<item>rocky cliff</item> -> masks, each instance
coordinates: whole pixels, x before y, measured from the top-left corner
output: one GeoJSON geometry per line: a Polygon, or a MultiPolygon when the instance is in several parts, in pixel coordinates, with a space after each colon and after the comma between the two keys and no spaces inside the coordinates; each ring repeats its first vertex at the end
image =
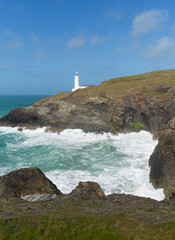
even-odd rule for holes
{"type": "MultiPolygon", "coordinates": [[[[159,142],[150,160],[151,171],[150,178],[155,187],[160,187],[171,186],[172,190],[175,186],[174,175],[172,170],[175,165],[172,160],[169,166],[166,160],[172,152],[168,146],[173,149],[174,139],[174,135],[170,134],[171,130],[166,129],[167,125],[175,115],[175,70],[168,70],[166,71],[159,71],[135,76],[112,79],[102,83],[98,86],[72,92],[58,94],[48,98],[41,99],[32,106],[24,108],[20,108],[13,110],[0,119],[0,125],[9,126],[27,127],[29,128],[42,127],[44,126],[53,131],[61,131],[67,128],[80,128],[87,132],[97,131],[98,132],[110,132],[114,133],[121,132],[138,131],[142,129],[147,130],[154,134],[154,137],[160,137],[159,142]],[[167,143],[164,148],[164,141],[168,141],[167,143]],[[170,169],[165,171],[165,168],[170,169]]],[[[175,160],[174,155],[170,157],[175,160]]]]}
{"type": "MultiPolygon", "coordinates": [[[[24,108],[19,108],[12,111],[0,119],[0,124],[10,126],[42,127],[45,126],[53,130],[60,131],[67,128],[80,128],[87,132],[95,131],[99,132],[103,131],[110,132],[138,131],[142,129],[146,129],[156,135],[163,131],[165,129],[166,125],[174,116],[175,104],[175,89],[173,85],[158,84],[154,84],[142,86],[135,88],[124,89],[119,92],[118,89],[111,94],[109,90],[106,90],[108,86],[108,81],[98,86],[78,91],[71,93],[59,94],[49,98],[45,98],[37,102],[32,106],[24,108]]],[[[109,80],[110,90],[117,86],[117,82],[120,88],[120,81],[115,80],[112,84],[109,80]]]]}
{"type": "Polygon", "coordinates": [[[175,198],[175,118],[173,118],[167,125],[166,129],[165,130],[161,136],[160,136],[158,144],[150,158],[149,162],[151,167],[150,175],[150,179],[152,183],[155,188],[164,188],[164,191],[166,198],[171,199],[171,198],[175,198]]]}

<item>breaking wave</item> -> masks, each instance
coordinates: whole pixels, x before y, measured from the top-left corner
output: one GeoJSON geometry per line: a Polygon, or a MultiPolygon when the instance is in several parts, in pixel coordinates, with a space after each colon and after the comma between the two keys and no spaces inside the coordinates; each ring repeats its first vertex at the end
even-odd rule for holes
{"type": "Polygon", "coordinates": [[[86,133],[79,129],[73,130],[69,129],[65,130],[59,134],[55,133],[45,132],[45,128],[39,128],[35,130],[29,130],[25,129],[20,133],[17,128],[5,127],[0,127],[0,175],[4,175],[10,171],[23,167],[32,167],[36,166],[42,169],[48,178],[52,180],[63,193],[69,193],[77,185],[79,181],[94,181],[99,183],[106,194],[117,193],[123,193],[152,198],[158,200],[162,200],[164,196],[162,189],[155,190],[149,182],[149,168],[148,163],[149,157],[153,151],[157,142],[152,140],[152,136],[149,132],[143,131],[136,133],[120,134],[116,136],[110,133],[97,134],[95,133],[86,133]]]}

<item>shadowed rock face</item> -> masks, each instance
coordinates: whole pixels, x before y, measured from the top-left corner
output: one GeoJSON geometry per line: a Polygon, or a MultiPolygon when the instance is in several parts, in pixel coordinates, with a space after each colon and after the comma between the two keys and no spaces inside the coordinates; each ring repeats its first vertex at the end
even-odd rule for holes
{"type": "Polygon", "coordinates": [[[168,123],[167,127],[159,139],[159,142],[150,158],[149,163],[151,167],[150,175],[150,179],[152,183],[155,188],[164,188],[164,191],[166,198],[175,198],[175,118],[174,118],[168,123]]]}
{"type": "Polygon", "coordinates": [[[111,96],[105,92],[103,92],[94,97],[94,96],[90,94],[90,88],[85,90],[85,95],[81,96],[81,92],[77,93],[69,93],[65,98],[58,98],[52,97],[43,99],[37,102],[32,106],[24,108],[19,108],[10,112],[0,119],[0,125],[9,126],[27,127],[28,128],[48,126],[53,131],[61,131],[68,128],[74,129],[78,128],[83,130],[86,132],[110,132],[114,133],[121,132],[130,132],[145,129],[153,133],[154,137],[159,137],[159,143],[150,159],[150,164],[151,170],[150,175],[150,179],[155,188],[163,187],[165,192],[166,197],[171,197],[175,188],[175,173],[174,136],[173,121],[169,122],[174,118],[175,112],[175,87],[163,84],[157,85],[159,84],[153,85],[149,82],[150,85],[134,89],[129,89],[121,94],[111,96]],[[168,126],[166,125],[170,122],[168,126]]]}
{"type": "Polygon", "coordinates": [[[59,131],[69,128],[73,129],[78,128],[83,130],[86,132],[110,132],[114,133],[119,132],[138,131],[144,127],[156,136],[161,134],[161,132],[165,129],[166,125],[173,117],[173,113],[175,110],[175,89],[172,87],[164,85],[158,85],[156,86],[147,86],[138,90],[130,89],[120,96],[112,97],[104,95],[95,97],[91,97],[81,98],[79,102],[78,99],[69,97],[62,99],[56,99],[53,97],[43,99],[36,103],[32,106],[24,108],[19,108],[10,112],[0,119],[0,125],[9,126],[24,126],[29,128],[48,126],[54,130],[59,131]],[[147,92],[151,92],[153,96],[149,94],[144,94],[147,92]],[[139,124],[142,124],[141,128],[139,124]]]}
{"type": "Polygon", "coordinates": [[[99,184],[94,182],[80,182],[78,186],[69,194],[65,196],[57,188],[44,174],[39,168],[35,167],[36,168],[24,168],[11,172],[6,175],[0,177],[0,201],[6,201],[11,200],[15,198],[21,198],[28,201],[49,200],[53,199],[60,195],[66,197],[72,197],[76,199],[83,199],[90,200],[101,199],[105,199],[105,196],[99,184]]]}
{"type": "Polygon", "coordinates": [[[1,201],[5,200],[9,200],[18,197],[22,197],[27,195],[38,194],[48,194],[52,195],[54,194],[58,195],[62,193],[58,190],[56,186],[48,179],[40,169],[35,167],[36,168],[25,168],[21,169],[11,172],[6,175],[0,177],[0,199],[1,201]]]}

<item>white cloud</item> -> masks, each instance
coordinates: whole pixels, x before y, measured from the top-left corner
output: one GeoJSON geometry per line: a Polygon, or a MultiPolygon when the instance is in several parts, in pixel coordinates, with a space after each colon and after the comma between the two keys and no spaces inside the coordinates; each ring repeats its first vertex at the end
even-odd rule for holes
{"type": "Polygon", "coordinates": [[[41,50],[42,51],[38,51],[34,52],[34,58],[37,60],[41,60],[45,58],[46,54],[46,52],[41,50]]]}
{"type": "Polygon", "coordinates": [[[93,46],[99,44],[106,42],[105,41],[113,39],[114,38],[110,35],[102,37],[96,34],[93,34],[90,39],[91,46],[92,44],[93,46]]]}
{"type": "Polygon", "coordinates": [[[112,11],[105,13],[104,17],[105,15],[105,19],[106,18],[110,19],[116,22],[117,21],[119,21],[125,17],[125,16],[124,12],[120,10],[115,10],[117,11],[112,11]]]}
{"type": "Polygon", "coordinates": [[[86,42],[86,37],[85,39],[84,35],[80,34],[76,36],[77,37],[72,38],[67,41],[66,45],[68,49],[73,49],[80,48],[84,47],[86,42]]]}
{"type": "Polygon", "coordinates": [[[168,37],[164,37],[160,39],[159,39],[155,45],[149,47],[147,51],[147,58],[151,59],[156,58],[161,58],[175,53],[175,42],[173,41],[168,37]]]}
{"type": "Polygon", "coordinates": [[[29,35],[29,39],[33,42],[31,43],[35,44],[39,41],[39,37],[33,32],[30,32],[29,35]]]}
{"type": "Polygon", "coordinates": [[[7,41],[7,48],[10,50],[15,50],[23,46],[23,42],[19,39],[15,39],[13,40],[7,41]]]}
{"type": "Polygon", "coordinates": [[[161,25],[161,24],[165,22],[168,17],[168,12],[165,10],[160,10],[152,9],[154,10],[145,11],[135,17],[132,24],[133,32],[132,30],[131,34],[133,37],[137,37],[148,34],[153,31],[158,29],[161,25]]]}

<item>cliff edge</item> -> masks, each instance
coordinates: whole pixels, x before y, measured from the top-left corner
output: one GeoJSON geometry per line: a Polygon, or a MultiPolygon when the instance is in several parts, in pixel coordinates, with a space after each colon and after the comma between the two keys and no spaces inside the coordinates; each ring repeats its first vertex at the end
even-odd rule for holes
{"type": "Polygon", "coordinates": [[[166,186],[169,186],[168,189],[175,189],[174,173],[171,169],[175,168],[175,157],[173,152],[168,150],[170,148],[174,149],[174,145],[175,136],[171,135],[171,131],[167,129],[169,122],[175,117],[175,70],[166,70],[164,71],[157,71],[129,77],[115,78],[104,82],[97,86],[95,86],[73,92],[60,93],[48,98],[44,98],[29,107],[23,108],[16,108],[0,119],[0,126],[13,126],[33,128],[46,126],[50,131],[61,131],[67,128],[75,129],[79,128],[87,132],[110,132],[114,133],[123,132],[128,132],[144,130],[150,131],[155,137],[159,137],[159,143],[154,152],[150,160],[151,171],[150,175],[150,179],[155,187],[163,187],[166,195],[169,198],[174,192],[165,190],[166,186]],[[172,159],[170,169],[167,166],[167,160],[171,154],[172,159]],[[168,137],[173,138],[164,146],[164,139],[168,137]],[[166,173],[166,178],[164,172],[167,167],[166,173]]]}

